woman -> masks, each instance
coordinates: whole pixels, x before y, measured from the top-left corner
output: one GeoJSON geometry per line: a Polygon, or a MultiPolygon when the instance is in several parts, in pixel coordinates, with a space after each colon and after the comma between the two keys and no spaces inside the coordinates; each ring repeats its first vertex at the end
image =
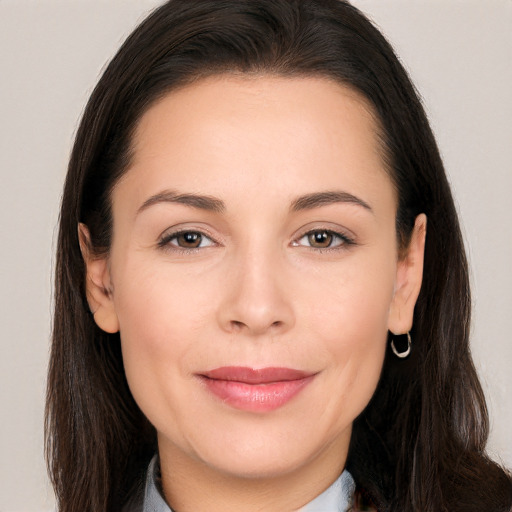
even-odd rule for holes
{"type": "Polygon", "coordinates": [[[353,6],[338,0],[219,1],[173,0],[160,7],[130,36],[103,75],[88,104],[75,141],[63,198],[57,262],[55,319],[48,391],[48,459],[61,510],[319,510],[374,509],[385,511],[508,511],[512,506],[511,478],[484,455],[487,427],[485,403],[468,350],[469,298],[467,267],[455,209],[434,138],[410,80],[381,34],[353,6]]]}

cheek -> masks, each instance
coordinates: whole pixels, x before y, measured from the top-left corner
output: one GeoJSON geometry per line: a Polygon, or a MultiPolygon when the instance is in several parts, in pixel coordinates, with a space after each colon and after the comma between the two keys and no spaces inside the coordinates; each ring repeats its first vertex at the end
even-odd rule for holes
{"type": "Polygon", "coordinates": [[[183,389],[183,383],[190,378],[190,369],[193,365],[202,338],[200,334],[211,321],[212,302],[198,282],[176,274],[169,276],[165,269],[147,263],[143,265],[126,264],[118,274],[115,281],[121,284],[115,288],[115,303],[120,325],[120,331],[124,366],[129,386],[136,401],[143,411],[155,425],[163,407],[172,412],[177,401],[174,397],[187,391],[183,389]],[[161,393],[162,388],[168,390],[163,404],[161,393]]]}
{"type": "Polygon", "coordinates": [[[205,292],[203,280],[193,277],[172,268],[173,266],[141,259],[140,261],[127,262],[115,280],[121,284],[115,288],[115,306],[119,317],[121,334],[131,344],[137,344],[142,351],[165,351],[172,349],[186,350],[188,337],[193,335],[207,319],[211,305],[210,297],[205,292]]]}
{"type": "Polygon", "coordinates": [[[382,261],[378,272],[372,272],[372,266],[362,266],[361,271],[357,270],[336,275],[335,284],[323,288],[323,293],[318,293],[304,313],[308,319],[308,330],[311,337],[315,336],[318,351],[322,352],[322,358],[329,361],[329,388],[335,390],[329,403],[329,407],[336,421],[352,420],[359,415],[372,397],[380,376],[386,348],[388,315],[393,295],[394,279],[394,265],[392,260],[388,263],[382,261]]]}
{"type": "Polygon", "coordinates": [[[318,331],[326,335],[326,343],[337,350],[345,350],[364,351],[370,349],[376,343],[381,343],[387,328],[388,317],[394,292],[396,264],[393,258],[376,258],[371,252],[366,259],[360,258],[357,265],[351,263],[332,269],[326,269],[323,275],[318,274],[304,283],[300,294],[305,297],[303,315],[308,319],[309,329],[318,331]]]}

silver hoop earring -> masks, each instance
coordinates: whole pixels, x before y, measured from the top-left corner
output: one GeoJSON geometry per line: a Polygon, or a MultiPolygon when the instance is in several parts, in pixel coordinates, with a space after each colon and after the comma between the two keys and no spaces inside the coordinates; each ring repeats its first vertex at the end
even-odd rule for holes
{"type": "Polygon", "coordinates": [[[407,336],[407,348],[406,350],[402,352],[398,352],[396,348],[394,343],[394,339],[391,340],[391,344],[390,345],[393,352],[398,358],[403,359],[409,356],[409,355],[411,351],[411,343],[412,345],[411,337],[409,332],[405,333],[407,334],[399,335],[395,335],[395,337],[402,336],[407,336]]]}

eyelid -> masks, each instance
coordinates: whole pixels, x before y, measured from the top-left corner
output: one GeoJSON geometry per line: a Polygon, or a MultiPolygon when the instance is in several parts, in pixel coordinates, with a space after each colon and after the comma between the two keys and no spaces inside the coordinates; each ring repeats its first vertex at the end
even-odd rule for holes
{"type": "MultiPolygon", "coordinates": [[[[342,250],[357,244],[356,237],[350,230],[338,225],[334,226],[330,223],[314,224],[312,223],[304,227],[294,235],[290,245],[297,247],[302,247],[312,250],[316,252],[342,250]],[[298,243],[301,239],[315,232],[326,232],[340,239],[342,242],[336,245],[323,248],[305,245],[298,243]]],[[[190,225],[182,224],[166,228],[158,237],[157,244],[159,248],[172,250],[178,252],[193,252],[206,249],[205,248],[223,245],[221,237],[215,235],[206,227],[191,223],[190,225]],[[168,242],[184,233],[197,233],[213,242],[205,247],[188,248],[172,245],[168,242]]]]}
{"type": "Polygon", "coordinates": [[[199,227],[196,225],[180,225],[178,226],[170,227],[165,230],[158,236],[157,245],[159,248],[172,250],[179,252],[191,252],[205,249],[205,247],[188,248],[171,245],[170,241],[182,234],[187,233],[197,233],[211,241],[212,243],[206,247],[209,247],[221,245],[218,237],[214,235],[206,227],[199,227]]]}
{"type": "Polygon", "coordinates": [[[329,251],[346,249],[351,246],[356,245],[356,237],[352,232],[339,226],[335,226],[324,224],[318,225],[310,225],[305,227],[294,236],[292,241],[292,245],[298,247],[304,247],[316,251],[329,251]],[[339,238],[342,242],[336,245],[323,248],[299,244],[298,242],[305,237],[316,232],[325,232],[339,238]]]}

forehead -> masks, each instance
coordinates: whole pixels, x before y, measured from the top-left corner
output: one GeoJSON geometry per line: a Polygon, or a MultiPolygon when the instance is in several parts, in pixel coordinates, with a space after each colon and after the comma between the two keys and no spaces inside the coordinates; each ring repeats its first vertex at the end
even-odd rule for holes
{"type": "Polygon", "coordinates": [[[238,183],[242,189],[263,187],[267,191],[281,191],[283,183],[300,193],[309,191],[300,188],[333,189],[344,184],[350,188],[359,188],[362,180],[378,194],[383,181],[388,182],[380,143],[379,126],[371,107],[359,93],[332,80],[315,77],[297,77],[222,75],[204,79],[169,93],[157,102],[141,117],[134,136],[132,164],[120,184],[133,182],[138,195],[148,194],[163,186],[162,180],[169,179],[168,187],[222,195],[226,188],[238,183]]]}
{"type": "MultiPolygon", "coordinates": [[[[308,76],[300,77],[284,77],[277,75],[264,75],[238,73],[217,75],[201,79],[183,87],[173,90],[157,101],[144,113],[138,123],[133,142],[136,150],[143,151],[150,137],[153,144],[162,142],[161,138],[155,139],[156,132],[160,131],[160,135],[168,139],[161,129],[166,122],[166,129],[174,125],[176,137],[180,134],[184,137],[190,135],[183,130],[183,121],[206,129],[220,127],[221,123],[238,120],[251,122],[253,130],[269,128],[268,121],[277,128],[286,124],[295,123],[294,129],[312,128],[310,135],[314,135],[319,127],[311,124],[320,120],[326,132],[337,133],[340,127],[339,122],[349,117],[354,129],[360,128],[366,129],[369,137],[380,134],[380,124],[373,108],[363,95],[351,88],[329,78],[308,76]],[[280,125],[276,126],[276,120],[280,116],[280,125]]],[[[375,149],[380,149],[379,145],[375,143],[375,149]]]]}

